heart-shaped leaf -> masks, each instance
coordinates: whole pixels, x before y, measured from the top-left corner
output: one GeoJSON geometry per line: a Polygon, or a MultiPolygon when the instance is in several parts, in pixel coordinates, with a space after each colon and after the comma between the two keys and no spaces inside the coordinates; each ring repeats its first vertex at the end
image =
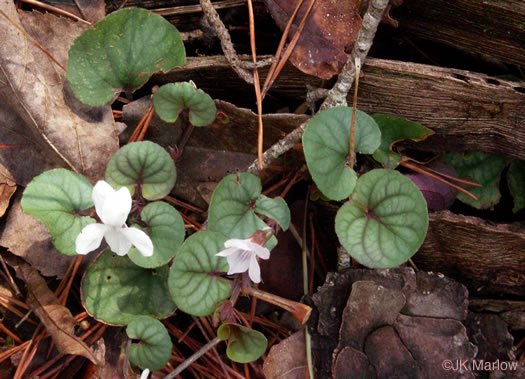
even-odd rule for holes
{"type": "Polygon", "coordinates": [[[210,125],[215,120],[216,114],[216,107],[214,102],[210,96],[200,89],[198,89],[191,84],[186,82],[172,83],[164,85],[157,90],[153,97],[153,104],[156,112],[162,120],[172,123],[176,121],[181,111],[185,108],[189,108],[189,120],[191,124],[198,127],[210,125]]]}
{"type": "Polygon", "coordinates": [[[174,163],[171,157],[161,146],[149,141],[131,143],[123,147],[112,157],[107,166],[105,174],[106,181],[115,188],[127,187],[133,195],[135,185],[141,186],[142,191],[142,195],[145,199],[152,200],[160,199],[169,194],[175,184],[176,176],[176,171],[174,163]]]}
{"type": "Polygon", "coordinates": [[[373,154],[374,159],[380,163],[386,168],[395,168],[401,160],[401,155],[393,151],[393,145],[397,142],[409,139],[417,142],[425,139],[434,133],[433,131],[416,123],[410,122],[400,117],[382,114],[373,114],[371,117],[375,120],[381,132],[381,143],[379,147],[373,154]]]}
{"type": "MultiPolygon", "coordinates": [[[[320,112],[309,121],[302,138],[305,157],[309,170],[316,185],[325,196],[333,200],[341,200],[348,197],[353,191],[357,178],[355,171],[348,165],[349,143],[350,128],[352,116],[352,107],[336,107],[320,112]]],[[[371,155],[380,145],[381,133],[374,119],[362,111],[357,110],[355,125],[355,152],[371,155]]]]}
{"type": "Polygon", "coordinates": [[[162,17],[145,9],[127,8],[115,12],[101,20],[75,40],[69,52],[68,69],[68,81],[75,95],[81,102],[93,106],[101,106],[107,104],[121,91],[132,92],[141,87],[150,77],[154,72],[166,72],[185,63],[185,50],[179,33],[175,27],[162,17]]]}
{"type": "Polygon", "coordinates": [[[418,250],[424,239],[428,225],[428,217],[427,206],[422,194],[411,180],[394,170],[382,169],[374,169],[360,177],[352,196],[352,200],[344,204],[337,213],[335,223],[336,232],[341,243],[348,253],[360,263],[371,268],[388,268],[397,266],[405,262],[418,250]]]}
{"type": "Polygon", "coordinates": [[[247,363],[257,360],[265,351],[267,347],[267,339],[263,334],[257,331],[237,324],[229,323],[225,323],[218,328],[217,335],[222,340],[228,340],[228,344],[226,352],[228,357],[233,361],[240,363],[247,363]]]}
{"type": "Polygon", "coordinates": [[[133,246],[128,254],[129,258],[136,264],[142,267],[149,268],[159,267],[166,264],[174,257],[177,250],[183,242],[185,233],[184,224],[182,218],[176,209],[164,202],[153,202],[144,207],[141,213],[141,220],[147,224],[146,231],[153,243],[154,249],[153,257],[145,257],[133,246]]]}
{"type": "Polygon", "coordinates": [[[477,201],[460,192],[457,197],[461,201],[477,209],[486,209],[490,208],[499,202],[501,197],[499,187],[502,171],[510,160],[510,158],[497,156],[485,153],[478,152],[461,154],[457,153],[448,153],[441,158],[453,166],[456,171],[459,178],[466,178],[474,181],[482,185],[482,188],[476,187],[470,188],[469,191],[479,199],[477,201]]]}
{"type": "MultiPolygon", "coordinates": [[[[210,230],[217,231],[231,238],[247,238],[256,231],[264,229],[267,225],[255,214],[258,212],[273,219],[280,224],[283,228],[287,228],[290,217],[288,208],[283,200],[274,200],[270,203],[261,196],[261,184],[260,180],[257,176],[246,173],[230,174],[223,178],[215,190],[212,197],[209,208],[209,216],[208,221],[210,230]],[[257,209],[257,202],[259,201],[259,209],[257,209]]],[[[277,240],[273,236],[267,243],[267,248],[272,249],[276,244],[277,240]]]]}
{"type": "Polygon", "coordinates": [[[161,322],[153,318],[146,316],[140,316],[133,319],[127,326],[126,331],[129,338],[140,340],[140,343],[135,343],[131,344],[129,352],[129,360],[135,365],[142,369],[148,369],[153,371],[162,369],[170,359],[172,347],[171,339],[167,330],[161,322]]]}
{"type": "Polygon", "coordinates": [[[220,276],[228,271],[229,267],[226,259],[214,255],[225,249],[224,242],[228,239],[220,233],[208,231],[196,232],[186,240],[177,254],[170,271],[168,284],[170,292],[174,301],[181,310],[187,313],[198,316],[205,316],[213,313],[220,302],[224,300],[229,296],[231,289],[231,282],[220,276]]]}
{"type": "Polygon", "coordinates": [[[84,226],[96,222],[92,217],[80,216],[80,212],[93,206],[91,195],[93,187],[89,181],[81,175],[60,168],[45,172],[33,179],[27,186],[23,194],[21,205],[24,212],[34,216],[44,223],[52,236],[55,247],[64,255],[76,255],[75,241],[84,226]]]}
{"type": "Polygon", "coordinates": [[[269,198],[264,195],[260,195],[255,203],[255,212],[268,217],[276,221],[283,230],[287,230],[289,226],[291,217],[289,209],[286,202],[283,198],[279,197],[273,198],[274,199],[269,198]]]}
{"type": "Polygon", "coordinates": [[[516,213],[521,210],[525,208],[525,161],[513,161],[509,168],[507,175],[507,178],[509,189],[513,197],[514,201],[513,213],[516,213]]]}
{"type": "Polygon", "coordinates": [[[137,316],[150,316],[156,318],[165,318],[174,312],[176,306],[171,299],[167,286],[168,274],[168,266],[163,266],[153,270],[140,267],[131,262],[128,257],[119,257],[106,250],[89,267],[82,281],[82,300],[84,307],[90,315],[107,324],[122,325],[127,325],[137,316]]]}

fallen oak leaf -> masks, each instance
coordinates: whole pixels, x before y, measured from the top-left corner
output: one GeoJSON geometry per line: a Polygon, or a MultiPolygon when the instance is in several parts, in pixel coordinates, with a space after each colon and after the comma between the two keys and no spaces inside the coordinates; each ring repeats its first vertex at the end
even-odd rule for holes
{"type": "MultiPolygon", "coordinates": [[[[323,79],[329,79],[340,72],[347,59],[346,50],[350,51],[357,37],[362,21],[359,11],[359,0],[348,0],[344,1],[332,0],[317,0],[312,9],[299,38],[296,46],[290,57],[290,62],[301,71],[307,74],[316,76],[323,79]]],[[[294,11],[299,0],[264,0],[266,5],[272,17],[281,30],[283,30],[294,11]]],[[[289,35],[291,37],[296,32],[308,6],[308,2],[304,1],[293,22],[289,35]]]]}
{"type": "Polygon", "coordinates": [[[45,281],[36,270],[26,263],[22,263],[15,268],[18,275],[26,284],[28,292],[26,301],[45,327],[48,333],[52,338],[59,352],[65,354],[79,355],[88,359],[99,367],[103,363],[97,358],[92,350],[78,337],[74,335],[74,329],[76,322],[68,308],[62,305],[58,299],[48,287],[45,281]]]}

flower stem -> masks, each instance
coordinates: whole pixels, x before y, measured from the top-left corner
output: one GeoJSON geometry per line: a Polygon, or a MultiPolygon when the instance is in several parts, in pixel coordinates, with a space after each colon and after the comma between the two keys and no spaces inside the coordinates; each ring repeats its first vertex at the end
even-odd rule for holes
{"type": "Polygon", "coordinates": [[[307,305],[283,298],[252,287],[248,287],[243,289],[243,294],[253,296],[259,299],[275,305],[289,312],[302,324],[306,323],[310,315],[312,309],[307,305]]]}

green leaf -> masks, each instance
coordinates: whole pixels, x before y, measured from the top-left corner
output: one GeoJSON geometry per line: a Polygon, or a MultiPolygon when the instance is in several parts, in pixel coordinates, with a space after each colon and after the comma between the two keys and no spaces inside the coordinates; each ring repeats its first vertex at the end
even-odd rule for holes
{"type": "Polygon", "coordinates": [[[127,8],[115,12],[98,22],[76,39],[69,52],[68,69],[68,81],[75,95],[81,102],[93,106],[101,106],[107,104],[121,91],[132,92],[139,88],[156,72],[166,72],[177,66],[183,65],[186,61],[184,48],[180,34],[175,27],[162,17],[145,9],[127,8]]]}
{"type": "Polygon", "coordinates": [[[135,365],[144,370],[147,368],[153,371],[162,369],[170,359],[172,347],[171,339],[167,330],[161,322],[153,318],[146,316],[140,316],[133,319],[126,328],[126,333],[130,339],[138,339],[141,343],[132,343],[129,352],[129,360],[135,365]]]}
{"type": "MultiPolygon", "coordinates": [[[[333,200],[341,200],[348,197],[354,189],[357,178],[355,171],[348,164],[350,126],[352,117],[352,107],[336,107],[320,112],[309,121],[302,138],[305,157],[309,170],[316,185],[325,196],[333,200]]],[[[364,154],[371,154],[378,148],[381,138],[379,129],[375,121],[364,112],[357,110],[355,125],[355,151],[364,154]]]]}
{"type": "Polygon", "coordinates": [[[93,203],[91,195],[93,187],[87,179],[80,175],[67,170],[59,168],[45,172],[33,179],[27,186],[22,196],[21,205],[23,211],[37,218],[45,224],[52,236],[55,247],[64,255],[76,255],[75,240],[85,226],[96,222],[92,217],[80,216],[80,212],[92,207],[93,203]]]}
{"type": "Polygon", "coordinates": [[[131,262],[127,256],[119,257],[106,250],[89,267],[82,281],[82,302],[88,313],[97,319],[109,324],[120,325],[127,325],[138,316],[150,316],[156,318],[165,318],[174,312],[176,306],[171,299],[167,286],[168,274],[168,266],[163,266],[153,270],[140,267],[131,262]]]}
{"type": "Polygon", "coordinates": [[[385,169],[374,169],[360,177],[352,196],[352,200],[344,204],[337,213],[335,223],[336,232],[341,243],[348,253],[360,263],[371,268],[388,268],[397,266],[407,261],[418,249],[424,240],[428,225],[428,215],[426,203],[421,193],[413,182],[408,178],[396,171],[385,169]]]}
{"type": "Polygon", "coordinates": [[[525,161],[513,161],[510,166],[507,174],[507,178],[509,189],[513,197],[514,201],[513,213],[516,213],[521,210],[525,208],[525,161]]]}
{"type": "Polygon", "coordinates": [[[450,164],[455,170],[459,178],[467,178],[484,186],[482,188],[474,187],[468,190],[480,200],[474,200],[460,192],[457,197],[461,201],[477,209],[486,209],[490,208],[499,202],[501,197],[499,186],[502,172],[511,158],[502,157],[480,152],[464,153],[466,154],[452,153],[447,154],[441,157],[450,164]]]}
{"type": "MultiPolygon", "coordinates": [[[[217,231],[231,238],[247,238],[257,230],[261,230],[268,226],[255,213],[256,211],[273,219],[279,223],[283,228],[289,224],[289,209],[284,210],[285,201],[277,200],[273,200],[271,205],[265,200],[258,204],[261,208],[257,209],[257,200],[261,199],[261,184],[260,180],[257,176],[246,173],[230,174],[223,178],[215,190],[210,203],[208,223],[210,230],[217,231]]],[[[267,247],[271,249],[276,245],[277,241],[273,236],[267,243],[267,247]]]]}
{"type": "Polygon", "coordinates": [[[159,267],[166,264],[174,257],[177,250],[183,242],[185,233],[184,223],[182,218],[176,209],[164,202],[153,202],[144,207],[141,213],[141,220],[146,223],[147,227],[146,231],[153,243],[154,249],[153,257],[145,257],[133,246],[128,254],[129,258],[136,264],[142,267],[149,268],[159,267]]]}
{"type": "Polygon", "coordinates": [[[416,123],[410,122],[400,117],[382,114],[373,114],[372,117],[376,122],[381,132],[381,143],[379,147],[373,154],[374,159],[380,163],[386,168],[395,168],[401,160],[401,155],[392,151],[392,148],[394,143],[408,139],[418,142],[423,140],[434,133],[433,131],[416,123]]]}
{"type": "Polygon", "coordinates": [[[198,127],[210,125],[215,120],[216,114],[216,107],[214,102],[210,96],[200,89],[198,89],[188,82],[182,82],[180,83],[172,83],[164,85],[157,90],[153,97],[153,104],[156,112],[162,120],[172,123],[176,121],[181,111],[185,108],[189,108],[189,120],[191,124],[198,127]]]}
{"type": "Polygon", "coordinates": [[[228,239],[220,233],[209,231],[202,231],[194,234],[185,241],[177,254],[170,271],[168,283],[171,296],[179,308],[185,312],[197,316],[206,316],[212,314],[220,303],[230,295],[231,285],[230,281],[219,276],[228,271],[229,267],[226,259],[214,255],[225,249],[224,242],[228,239]]]}
{"type": "Polygon", "coordinates": [[[129,143],[117,151],[108,163],[105,174],[106,181],[113,187],[117,189],[126,186],[132,195],[134,191],[135,185],[141,185],[143,197],[148,200],[155,200],[160,199],[169,194],[175,184],[176,176],[176,171],[174,163],[169,154],[160,146],[152,142],[148,141],[129,143]]]}
{"type": "Polygon", "coordinates": [[[276,221],[283,230],[287,230],[289,226],[291,217],[289,209],[286,202],[283,198],[279,197],[273,198],[274,199],[269,198],[264,195],[260,195],[255,203],[255,211],[260,214],[268,217],[276,221]]]}
{"type": "Polygon", "coordinates": [[[218,335],[221,340],[229,340],[226,352],[228,357],[233,361],[240,363],[247,363],[257,360],[266,351],[267,345],[267,339],[263,334],[257,331],[237,324],[229,323],[225,323],[220,326],[217,331],[218,335]]]}

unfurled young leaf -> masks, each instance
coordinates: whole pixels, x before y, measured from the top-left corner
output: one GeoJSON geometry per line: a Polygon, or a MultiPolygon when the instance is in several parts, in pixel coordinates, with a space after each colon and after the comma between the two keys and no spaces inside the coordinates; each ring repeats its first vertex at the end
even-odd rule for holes
{"type": "Polygon", "coordinates": [[[127,8],[115,12],[104,18],[76,39],[69,52],[68,69],[68,81],[75,95],[81,102],[93,106],[101,106],[107,104],[121,91],[132,92],[141,87],[150,77],[154,72],[166,72],[185,63],[185,52],[181,37],[176,28],[162,17],[145,9],[127,8]]]}
{"type": "Polygon", "coordinates": [[[413,182],[408,178],[396,171],[387,169],[375,169],[361,176],[352,195],[352,199],[343,205],[336,215],[335,226],[336,232],[342,245],[352,257],[365,266],[373,268],[389,268],[397,266],[407,261],[418,249],[424,240],[428,225],[428,214],[425,199],[413,182]]]}
{"type": "Polygon", "coordinates": [[[172,343],[167,330],[161,322],[153,318],[146,316],[140,316],[133,319],[127,326],[126,331],[128,338],[140,340],[140,342],[131,344],[129,354],[129,360],[135,365],[142,369],[159,370],[163,368],[170,359],[172,347],[172,343]]]}
{"type": "Polygon", "coordinates": [[[85,226],[97,222],[87,215],[81,216],[81,212],[93,206],[91,195],[93,187],[87,179],[80,175],[64,169],[55,169],[43,173],[32,180],[27,186],[23,194],[21,205],[23,211],[37,218],[45,224],[53,238],[54,246],[64,255],[76,255],[75,240],[85,226]]]}
{"type": "Polygon", "coordinates": [[[133,195],[136,185],[141,188],[143,197],[148,200],[155,200],[163,198],[171,192],[176,180],[176,169],[173,160],[170,156],[161,146],[149,141],[129,143],[114,154],[109,162],[106,169],[105,176],[106,181],[114,188],[127,187],[133,195]]]}
{"type": "MultiPolygon", "coordinates": [[[[321,192],[331,200],[341,200],[348,197],[353,191],[357,178],[355,171],[348,164],[350,127],[352,116],[352,107],[337,107],[321,111],[309,121],[302,138],[305,157],[308,167],[314,181],[321,192]]],[[[381,139],[381,133],[375,121],[364,112],[357,110],[355,125],[355,152],[365,154],[372,154],[379,146],[381,139]]]]}
{"type": "Polygon", "coordinates": [[[247,363],[257,360],[265,351],[267,347],[267,339],[263,334],[257,331],[237,324],[229,323],[225,323],[220,326],[217,332],[218,337],[222,340],[226,340],[228,345],[226,352],[228,357],[233,361],[240,363],[247,363]]]}
{"type": "Polygon", "coordinates": [[[191,124],[198,127],[210,125],[215,120],[216,112],[216,107],[214,102],[210,96],[190,83],[184,82],[179,83],[172,83],[164,85],[157,90],[153,96],[153,104],[156,112],[162,120],[172,123],[176,121],[179,115],[185,108],[189,108],[189,120],[191,124]]]}

